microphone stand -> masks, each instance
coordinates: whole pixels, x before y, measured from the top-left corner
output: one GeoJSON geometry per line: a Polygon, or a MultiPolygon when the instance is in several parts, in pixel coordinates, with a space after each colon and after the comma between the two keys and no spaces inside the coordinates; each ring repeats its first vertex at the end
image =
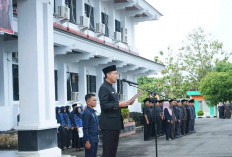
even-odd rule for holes
{"type": "MultiPolygon", "coordinates": [[[[154,110],[155,116],[155,141],[156,153],[156,157],[158,157],[158,151],[157,136],[157,128],[156,113],[156,105],[154,105],[154,108],[155,112],[154,110]]],[[[156,94],[155,93],[155,92],[148,89],[143,88],[139,87],[138,86],[127,82],[129,86],[130,86],[134,87],[143,91],[145,91],[149,92],[152,96],[154,99],[156,94]]]]}

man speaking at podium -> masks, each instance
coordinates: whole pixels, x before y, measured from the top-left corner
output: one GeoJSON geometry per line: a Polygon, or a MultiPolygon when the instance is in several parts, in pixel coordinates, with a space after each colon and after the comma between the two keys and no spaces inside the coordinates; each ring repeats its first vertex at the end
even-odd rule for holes
{"type": "Polygon", "coordinates": [[[101,113],[99,122],[101,130],[102,130],[103,138],[103,157],[116,157],[117,150],[119,139],[120,130],[124,129],[123,121],[121,113],[121,109],[133,104],[134,102],[127,101],[119,102],[119,98],[118,94],[114,88],[113,88],[112,84],[117,82],[118,75],[117,72],[116,67],[117,66],[113,65],[107,67],[103,69],[102,70],[105,75],[105,79],[99,90],[99,97],[101,109],[101,113]]]}

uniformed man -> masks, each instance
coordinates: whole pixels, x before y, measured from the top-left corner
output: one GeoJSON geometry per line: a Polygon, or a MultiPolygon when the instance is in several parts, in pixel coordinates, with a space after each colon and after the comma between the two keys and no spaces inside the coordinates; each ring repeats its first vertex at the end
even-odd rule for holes
{"type": "Polygon", "coordinates": [[[172,111],[172,116],[171,131],[171,139],[174,139],[175,137],[175,125],[177,121],[176,116],[174,110],[175,101],[176,100],[172,99],[168,102],[170,102],[170,107],[172,111]]]}
{"type": "Polygon", "coordinates": [[[151,121],[152,117],[150,107],[150,100],[151,99],[147,98],[143,100],[144,104],[143,112],[144,118],[144,141],[147,141],[151,139],[151,121]]]}
{"type": "Polygon", "coordinates": [[[103,84],[101,86],[99,90],[99,97],[101,109],[101,113],[99,122],[101,130],[102,130],[103,138],[103,157],[116,157],[117,150],[119,139],[120,130],[124,129],[123,121],[121,113],[121,109],[133,104],[134,102],[125,101],[121,102],[119,102],[119,96],[116,91],[113,87],[112,84],[117,82],[118,74],[117,75],[117,70],[115,65],[114,65],[106,67],[102,70],[105,75],[105,80],[103,84]]]}
{"type": "Polygon", "coordinates": [[[177,100],[177,106],[178,114],[176,132],[176,136],[179,137],[181,136],[181,128],[183,116],[183,110],[181,108],[181,104],[180,100],[177,100]]]}
{"type": "Polygon", "coordinates": [[[97,155],[98,145],[99,139],[98,134],[99,136],[98,127],[98,118],[95,112],[94,107],[96,107],[97,100],[94,94],[87,94],[85,97],[85,99],[87,106],[83,114],[83,131],[84,135],[83,137],[83,141],[85,148],[85,157],[96,157],[97,155]]]}
{"type": "Polygon", "coordinates": [[[194,99],[191,99],[190,102],[192,109],[192,121],[191,125],[192,125],[191,129],[192,133],[195,133],[195,120],[196,116],[194,103],[194,99]]]}
{"type": "Polygon", "coordinates": [[[182,117],[181,130],[181,134],[183,135],[187,134],[185,133],[186,131],[186,125],[187,117],[186,104],[186,100],[184,99],[182,100],[181,101],[181,107],[183,115],[182,117]]]}
{"type": "Polygon", "coordinates": [[[187,112],[187,117],[186,130],[186,134],[191,134],[192,133],[191,129],[193,116],[192,108],[190,103],[190,99],[187,103],[187,108],[186,106],[187,112]]]}
{"type": "Polygon", "coordinates": [[[157,128],[157,135],[160,136],[162,135],[162,128],[163,130],[162,125],[162,108],[160,106],[160,101],[156,101],[155,105],[156,107],[156,114],[157,128]]]}

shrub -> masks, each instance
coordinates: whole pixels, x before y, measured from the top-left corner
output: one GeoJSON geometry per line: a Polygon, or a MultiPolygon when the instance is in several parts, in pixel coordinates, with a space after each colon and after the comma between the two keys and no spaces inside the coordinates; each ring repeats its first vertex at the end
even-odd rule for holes
{"type": "Polygon", "coordinates": [[[204,114],[205,113],[201,110],[200,109],[197,113],[198,116],[203,116],[204,114]]]}
{"type": "Polygon", "coordinates": [[[135,122],[137,127],[138,126],[139,126],[143,124],[143,113],[137,112],[130,112],[130,118],[132,118],[135,122]]]}
{"type": "Polygon", "coordinates": [[[129,112],[130,112],[128,108],[123,108],[121,109],[121,113],[124,121],[124,119],[127,119],[129,118],[129,112]]]}

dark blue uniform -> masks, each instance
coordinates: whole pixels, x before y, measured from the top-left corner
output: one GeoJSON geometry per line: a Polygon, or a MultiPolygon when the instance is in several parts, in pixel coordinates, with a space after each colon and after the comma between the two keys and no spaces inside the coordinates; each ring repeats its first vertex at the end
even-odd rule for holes
{"type": "Polygon", "coordinates": [[[99,136],[98,127],[98,118],[93,109],[89,107],[87,107],[83,114],[83,131],[84,135],[83,140],[84,144],[88,141],[90,142],[91,146],[90,150],[85,149],[85,157],[95,157],[97,156],[97,152],[99,139],[98,134],[99,136]]]}

